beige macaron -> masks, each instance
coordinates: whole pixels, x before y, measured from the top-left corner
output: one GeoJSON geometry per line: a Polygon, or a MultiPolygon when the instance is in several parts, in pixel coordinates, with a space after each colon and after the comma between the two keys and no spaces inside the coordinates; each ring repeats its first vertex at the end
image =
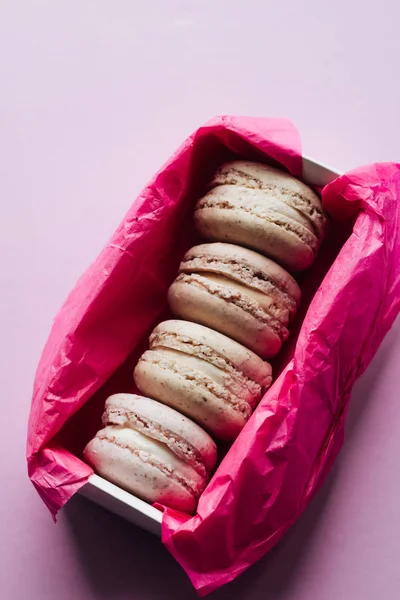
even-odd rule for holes
{"type": "Polygon", "coordinates": [[[263,164],[247,161],[233,161],[222,165],[213,178],[209,191],[196,205],[194,218],[197,229],[207,240],[237,243],[258,251],[272,258],[293,272],[308,268],[312,264],[326,231],[327,221],[320,199],[309,187],[291,175],[263,164]]]}
{"type": "Polygon", "coordinates": [[[196,246],[187,252],[181,263],[178,277],[169,289],[168,298],[170,308],[176,316],[208,326],[232,338],[255,352],[265,359],[276,355],[289,334],[287,327],[290,320],[294,315],[300,300],[301,294],[298,284],[283,268],[269,259],[249,249],[230,244],[215,243],[196,246]]]}
{"type": "Polygon", "coordinates": [[[209,435],[191,420],[171,408],[151,399],[132,394],[120,393],[109,397],[106,402],[103,418],[103,427],[87,445],[84,451],[84,458],[93,467],[97,473],[115,484],[151,503],[158,502],[175,509],[190,513],[195,509],[199,496],[204,489],[217,459],[216,445],[209,435]]]}
{"type": "Polygon", "coordinates": [[[135,383],[143,393],[175,408],[193,419],[217,437],[228,440],[234,439],[248,420],[255,406],[271,383],[271,366],[245,347],[223,335],[198,324],[176,320],[169,320],[156,327],[150,338],[150,349],[143,354],[134,371],[135,383]]]}

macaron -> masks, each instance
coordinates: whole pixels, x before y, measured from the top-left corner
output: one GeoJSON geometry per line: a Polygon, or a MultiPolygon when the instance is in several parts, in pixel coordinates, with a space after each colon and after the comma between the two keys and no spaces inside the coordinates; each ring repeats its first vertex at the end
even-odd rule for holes
{"type": "Polygon", "coordinates": [[[195,208],[194,216],[196,228],[207,240],[236,243],[256,250],[270,257],[292,271],[299,271],[307,268],[312,264],[326,231],[327,221],[319,197],[305,184],[287,173],[260,163],[245,161],[232,161],[222,165],[215,174],[207,194],[199,200],[195,208]]]}
{"type": "Polygon", "coordinates": [[[212,328],[230,337],[252,350],[263,358],[269,358],[276,355],[289,334],[287,327],[290,320],[294,315],[301,298],[300,288],[291,275],[273,261],[249,249],[230,244],[214,243],[195,246],[188,251],[181,262],[178,276],[170,288],[168,294],[169,305],[174,315],[212,328]]]}
{"type": "Polygon", "coordinates": [[[173,407],[192,418],[218,438],[233,441],[248,420],[254,408],[272,381],[272,371],[271,366],[245,347],[223,335],[199,324],[176,320],[168,320],[157,326],[150,337],[150,349],[143,354],[134,371],[135,383],[143,393],[173,407]]]}
{"type": "Polygon", "coordinates": [[[189,419],[171,408],[151,399],[132,394],[120,393],[109,397],[106,402],[103,417],[103,427],[86,446],[84,452],[84,458],[99,475],[137,496],[151,503],[158,502],[164,505],[189,514],[195,510],[199,496],[205,488],[210,472],[214,468],[217,457],[216,445],[207,433],[189,419]]]}

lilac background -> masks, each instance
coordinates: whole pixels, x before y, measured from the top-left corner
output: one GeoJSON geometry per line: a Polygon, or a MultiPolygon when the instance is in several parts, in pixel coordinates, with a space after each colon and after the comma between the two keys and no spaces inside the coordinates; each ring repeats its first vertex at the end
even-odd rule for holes
{"type": "MultiPolygon", "coordinates": [[[[82,499],[74,499],[55,525],[27,479],[24,458],[25,435],[33,374],[55,312],[82,271],[95,257],[142,186],[182,140],[209,116],[225,113],[291,117],[300,130],[306,153],[342,170],[377,160],[400,160],[400,89],[398,72],[400,7],[395,0],[352,2],[337,0],[334,5],[316,0],[278,3],[262,0],[243,2],[169,0],[140,3],[131,0],[0,1],[0,83],[1,313],[2,383],[0,534],[0,592],[2,600],[56,600],[195,599],[195,595],[181,570],[156,539],[82,499]]],[[[259,600],[394,600],[400,597],[400,481],[399,477],[400,407],[397,376],[400,357],[400,324],[398,320],[367,373],[356,385],[344,449],[325,486],[281,544],[235,583],[211,596],[215,599],[259,600]]]]}

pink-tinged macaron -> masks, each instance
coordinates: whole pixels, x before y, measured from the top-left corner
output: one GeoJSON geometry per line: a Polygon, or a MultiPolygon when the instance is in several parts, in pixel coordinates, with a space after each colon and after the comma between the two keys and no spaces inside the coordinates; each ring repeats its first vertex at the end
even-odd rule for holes
{"type": "Polygon", "coordinates": [[[168,320],[157,326],[150,337],[150,349],[143,354],[134,371],[135,383],[143,393],[175,408],[192,418],[218,438],[232,440],[237,436],[247,421],[263,393],[271,385],[271,366],[242,345],[215,331],[191,322],[168,320]]]}
{"type": "Polygon", "coordinates": [[[103,427],[87,445],[84,451],[84,458],[99,475],[137,496],[151,503],[157,502],[180,511],[190,514],[195,510],[199,496],[205,488],[210,472],[214,468],[217,457],[216,445],[209,435],[200,427],[189,419],[171,408],[151,399],[132,394],[120,393],[112,396],[107,399],[103,416],[103,427]]]}
{"type": "Polygon", "coordinates": [[[320,199],[307,185],[288,174],[263,164],[247,161],[232,161],[221,166],[215,175],[207,194],[198,201],[195,210],[195,223],[198,230],[205,238],[212,241],[233,242],[256,250],[270,257],[292,271],[299,271],[307,268],[312,264],[326,230],[327,222],[320,199]]]}
{"type": "Polygon", "coordinates": [[[230,337],[249,348],[264,358],[276,356],[289,333],[287,327],[290,319],[295,313],[300,300],[301,294],[298,284],[283,268],[269,259],[249,249],[230,244],[214,243],[195,246],[188,251],[181,262],[178,277],[169,289],[168,298],[170,308],[176,316],[210,327],[230,337]]]}

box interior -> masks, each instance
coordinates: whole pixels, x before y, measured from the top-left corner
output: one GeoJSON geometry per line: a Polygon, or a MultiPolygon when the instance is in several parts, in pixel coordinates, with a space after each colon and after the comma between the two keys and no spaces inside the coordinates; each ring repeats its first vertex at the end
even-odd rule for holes
{"type": "MultiPolygon", "coordinates": [[[[190,167],[189,186],[174,218],[166,223],[170,234],[164,247],[158,249],[168,259],[168,263],[163,259],[167,272],[166,286],[161,287],[153,299],[156,308],[157,318],[145,324],[145,333],[138,342],[131,353],[115,372],[65,424],[53,440],[80,458],[86,444],[101,427],[101,418],[106,398],[111,394],[119,392],[140,393],[134,385],[132,374],[139,357],[148,346],[148,337],[154,327],[161,321],[173,317],[168,308],[166,300],[167,289],[175,278],[180,260],[188,248],[202,241],[194,229],[192,219],[193,205],[205,189],[205,183],[218,164],[239,156],[232,154],[229,148],[229,135],[234,135],[227,132],[226,145],[221,145],[220,140],[205,139],[203,146],[199,145],[190,167]],[[207,154],[207,162],[201,160],[207,154]]],[[[353,223],[348,221],[340,223],[331,221],[329,233],[312,268],[307,272],[295,275],[303,294],[301,306],[295,319],[290,328],[291,334],[279,356],[271,361],[275,380],[292,357],[302,322],[314,295],[323,279],[351,232],[353,223]]],[[[154,533],[160,534],[161,512],[95,475],[89,481],[82,489],[83,494],[138,524],[154,533]],[[136,513],[145,514],[144,518],[131,517],[136,513]],[[154,513],[146,514],[145,507],[151,508],[154,513]],[[115,498],[110,504],[106,497],[115,498]]],[[[309,159],[304,159],[304,180],[318,189],[336,176],[335,172],[309,159]]],[[[270,163],[247,143],[243,141],[243,150],[239,157],[270,163]]],[[[229,444],[219,443],[219,464],[229,449],[229,444]]]]}

